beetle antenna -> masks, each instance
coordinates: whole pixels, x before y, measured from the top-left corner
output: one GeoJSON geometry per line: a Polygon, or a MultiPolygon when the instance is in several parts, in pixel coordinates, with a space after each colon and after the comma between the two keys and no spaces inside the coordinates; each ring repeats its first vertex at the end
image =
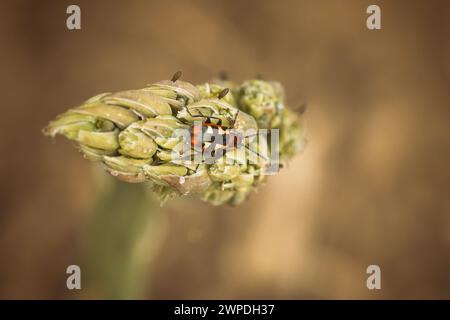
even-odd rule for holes
{"type": "Polygon", "coordinates": [[[172,82],[176,82],[180,77],[181,79],[182,73],[181,71],[177,71],[176,74],[175,72],[171,79],[172,82]]]}
{"type": "Polygon", "coordinates": [[[299,106],[294,108],[294,110],[297,114],[301,115],[305,113],[307,106],[307,104],[305,103],[299,106]]]}
{"type": "Polygon", "coordinates": [[[236,120],[237,122],[237,117],[240,111],[239,109],[238,109],[232,121],[231,126],[234,127],[236,120]]]}
{"type": "Polygon", "coordinates": [[[219,100],[223,98],[228,94],[229,90],[229,88],[226,88],[224,89],[219,93],[218,98],[219,100]]]}
{"type": "Polygon", "coordinates": [[[223,81],[229,80],[228,79],[228,74],[224,71],[223,70],[219,72],[218,78],[223,81]]]}

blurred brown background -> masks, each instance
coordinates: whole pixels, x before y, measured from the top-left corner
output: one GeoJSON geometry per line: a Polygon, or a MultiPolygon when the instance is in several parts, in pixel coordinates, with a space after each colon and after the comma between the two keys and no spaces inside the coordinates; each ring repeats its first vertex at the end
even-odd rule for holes
{"type": "Polygon", "coordinates": [[[197,83],[206,81],[224,69],[238,82],[262,74],[264,78],[277,80],[285,85],[289,104],[308,103],[307,120],[308,144],[306,150],[246,203],[236,208],[215,208],[192,199],[176,200],[163,207],[160,245],[152,263],[145,298],[374,298],[450,298],[450,174],[449,170],[450,140],[449,122],[450,116],[450,4],[446,1],[166,1],[2,1],[0,11],[1,129],[0,254],[0,298],[67,298],[87,296],[101,298],[93,293],[72,293],[65,288],[67,264],[79,264],[84,231],[91,218],[91,210],[99,187],[92,163],[84,160],[68,141],[58,138],[54,144],[39,131],[57,114],[97,93],[141,87],[147,83],[169,78],[176,70],[183,70],[183,79],[197,83]],[[67,5],[75,3],[82,8],[82,31],[68,31],[65,26],[67,5]],[[368,4],[379,4],[382,11],[382,31],[370,31],[365,27],[368,4]],[[366,267],[371,264],[380,265],[382,274],[382,290],[369,291],[366,287],[366,267]]]}

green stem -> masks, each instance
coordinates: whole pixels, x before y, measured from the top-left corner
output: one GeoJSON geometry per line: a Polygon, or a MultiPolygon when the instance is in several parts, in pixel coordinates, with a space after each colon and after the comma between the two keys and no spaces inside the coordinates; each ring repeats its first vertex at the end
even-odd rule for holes
{"type": "Polygon", "coordinates": [[[111,179],[111,184],[106,192],[101,195],[94,209],[92,220],[87,229],[85,253],[85,260],[86,292],[89,297],[104,299],[132,299],[141,298],[149,278],[149,272],[150,260],[157,249],[161,233],[158,229],[159,222],[156,205],[150,196],[146,184],[132,184],[121,182],[115,179],[111,179]]]}

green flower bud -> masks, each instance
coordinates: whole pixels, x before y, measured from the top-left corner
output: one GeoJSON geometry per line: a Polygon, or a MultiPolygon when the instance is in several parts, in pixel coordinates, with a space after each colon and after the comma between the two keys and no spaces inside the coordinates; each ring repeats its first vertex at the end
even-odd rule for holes
{"type": "Polygon", "coordinates": [[[80,151],[86,159],[93,161],[102,161],[104,156],[113,156],[117,154],[116,151],[111,151],[93,148],[79,143],[78,147],[80,151]]]}
{"type": "Polygon", "coordinates": [[[136,158],[151,158],[155,154],[157,149],[157,145],[155,141],[135,126],[135,124],[133,124],[119,134],[119,142],[120,148],[117,150],[120,154],[136,158]]]}
{"type": "MultiPolygon", "coordinates": [[[[191,104],[177,113],[177,117],[188,122],[193,123],[196,121],[204,121],[208,117],[212,117],[216,120],[221,120],[222,126],[225,127],[231,127],[234,120],[238,117],[239,123],[243,122],[246,115],[238,109],[229,104],[224,101],[217,99],[204,99],[197,102],[191,104]]],[[[245,121],[251,122],[247,118],[245,121]]]]}
{"type": "MultiPolygon", "coordinates": [[[[182,181],[188,173],[188,169],[183,166],[171,164],[162,164],[155,166],[144,166],[144,171],[145,175],[155,183],[158,184],[169,187],[173,187],[172,179],[180,180],[182,181]]],[[[178,190],[174,189],[173,192],[178,192],[178,190]]]]}
{"type": "Polygon", "coordinates": [[[210,186],[212,182],[209,176],[205,165],[199,165],[193,173],[189,175],[184,176],[170,175],[160,175],[159,178],[165,182],[171,187],[175,189],[179,194],[186,195],[190,193],[197,193],[201,192],[205,190],[210,186]]]}
{"type": "Polygon", "coordinates": [[[166,164],[162,164],[164,165],[152,166],[145,166],[144,171],[150,176],[158,178],[163,175],[165,175],[184,176],[187,174],[188,170],[186,167],[178,165],[166,164]]]}
{"type": "Polygon", "coordinates": [[[152,162],[152,159],[135,159],[122,156],[113,156],[115,157],[107,156],[103,157],[104,164],[113,170],[116,170],[120,172],[133,173],[137,174],[140,173],[144,173],[144,165],[146,169],[152,162]]]}
{"type": "Polygon", "coordinates": [[[238,96],[238,103],[240,108],[255,118],[259,126],[262,128],[276,127],[279,121],[276,117],[283,108],[283,94],[279,84],[258,80],[250,80],[245,82],[240,86],[237,94],[238,96]]]}
{"type": "Polygon", "coordinates": [[[87,159],[102,162],[107,172],[121,180],[133,183],[148,183],[157,196],[164,202],[178,195],[197,193],[204,200],[214,205],[239,204],[254,190],[266,181],[265,169],[268,165],[267,155],[263,154],[261,145],[255,145],[255,141],[242,136],[237,140],[231,135],[238,129],[240,134],[256,133],[259,128],[280,128],[280,159],[287,160],[303,148],[302,126],[296,114],[283,108],[284,91],[278,83],[255,80],[247,81],[239,86],[227,81],[219,81],[196,86],[178,79],[181,74],[177,73],[171,81],[161,81],[141,89],[99,94],[89,99],[82,104],[60,115],[44,129],[44,134],[54,137],[59,134],[77,143],[77,147],[87,159]],[[194,162],[203,159],[203,149],[194,148],[191,134],[194,130],[194,124],[206,128],[215,130],[224,140],[220,148],[226,151],[223,156],[212,162],[194,162]],[[235,145],[234,141],[242,141],[235,145]]]}
{"type": "Polygon", "coordinates": [[[223,91],[224,90],[228,89],[230,90],[225,96],[220,99],[224,101],[234,107],[237,108],[237,104],[231,89],[219,84],[213,84],[205,83],[205,84],[197,86],[203,99],[212,99],[216,98],[216,100],[223,91]]]}
{"type": "Polygon", "coordinates": [[[286,161],[290,159],[303,150],[306,142],[304,136],[304,129],[303,124],[299,116],[289,109],[285,109],[283,112],[283,121],[281,125],[280,132],[280,157],[282,161],[286,161]]]}
{"type": "Polygon", "coordinates": [[[187,105],[196,101],[200,100],[201,96],[197,88],[191,84],[187,82],[181,81],[171,81],[165,80],[160,82],[153,84],[148,85],[144,90],[148,91],[161,96],[173,107],[179,109],[187,105]]]}
{"type": "Polygon", "coordinates": [[[71,140],[76,140],[78,136],[79,130],[94,131],[95,129],[96,118],[88,115],[72,114],[67,112],[57,117],[55,121],[53,121],[43,130],[44,134],[54,137],[58,134],[64,135],[67,138],[71,140]]]}
{"type": "Polygon", "coordinates": [[[244,166],[235,163],[231,164],[226,164],[225,156],[210,166],[208,171],[209,175],[213,181],[226,181],[235,178],[241,174],[245,168],[244,166]]]}
{"type": "Polygon", "coordinates": [[[116,93],[105,96],[101,99],[107,104],[116,105],[120,106],[127,107],[134,111],[143,117],[155,117],[159,115],[171,115],[172,111],[168,103],[161,97],[150,92],[135,90],[129,90],[116,93]]]}
{"type": "Polygon", "coordinates": [[[90,131],[80,130],[75,140],[81,144],[94,148],[110,151],[114,151],[119,147],[118,138],[118,131],[104,132],[94,132],[90,131]]]}
{"type": "Polygon", "coordinates": [[[171,149],[180,144],[183,140],[183,136],[179,136],[175,134],[177,130],[188,130],[189,126],[182,123],[176,118],[172,116],[159,116],[155,118],[150,118],[140,124],[140,129],[153,139],[160,147],[167,149],[171,149]]]}
{"type": "Polygon", "coordinates": [[[137,115],[131,110],[114,105],[109,105],[105,103],[99,102],[92,102],[94,103],[84,104],[77,108],[69,110],[69,113],[85,115],[95,117],[99,119],[103,119],[108,120],[112,122],[117,126],[122,129],[126,127],[139,119],[137,115]]]}

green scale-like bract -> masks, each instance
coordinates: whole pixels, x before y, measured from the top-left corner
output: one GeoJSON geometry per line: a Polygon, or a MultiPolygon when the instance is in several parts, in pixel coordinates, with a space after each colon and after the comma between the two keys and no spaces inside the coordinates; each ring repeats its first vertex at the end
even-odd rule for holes
{"type": "Polygon", "coordinates": [[[221,119],[225,127],[230,126],[230,120],[237,114],[233,128],[242,130],[263,128],[270,129],[276,128],[280,130],[280,159],[284,163],[301,150],[303,145],[302,126],[298,116],[284,107],[284,94],[280,83],[252,80],[236,85],[230,82],[218,81],[195,86],[187,82],[178,81],[161,81],[141,89],[101,94],[94,97],[60,115],[44,129],[44,133],[53,137],[60,134],[77,143],[79,149],[87,159],[102,162],[106,170],[112,175],[124,181],[136,183],[147,182],[163,202],[175,196],[193,193],[199,194],[203,200],[215,205],[230,204],[238,204],[245,200],[251,191],[266,180],[266,176],[262,174],[264,164],[252,164],[245,158],[229,164],[222,158],[211,164],[189,164],[180,160],[183,155],[178,153],[182,138],[173,133],[180,129],[189,129],[200,119],[191,117],[199,114],[221,119]],[[217,98],[226,87],[231,91],[220,99],[217,98]]]}

